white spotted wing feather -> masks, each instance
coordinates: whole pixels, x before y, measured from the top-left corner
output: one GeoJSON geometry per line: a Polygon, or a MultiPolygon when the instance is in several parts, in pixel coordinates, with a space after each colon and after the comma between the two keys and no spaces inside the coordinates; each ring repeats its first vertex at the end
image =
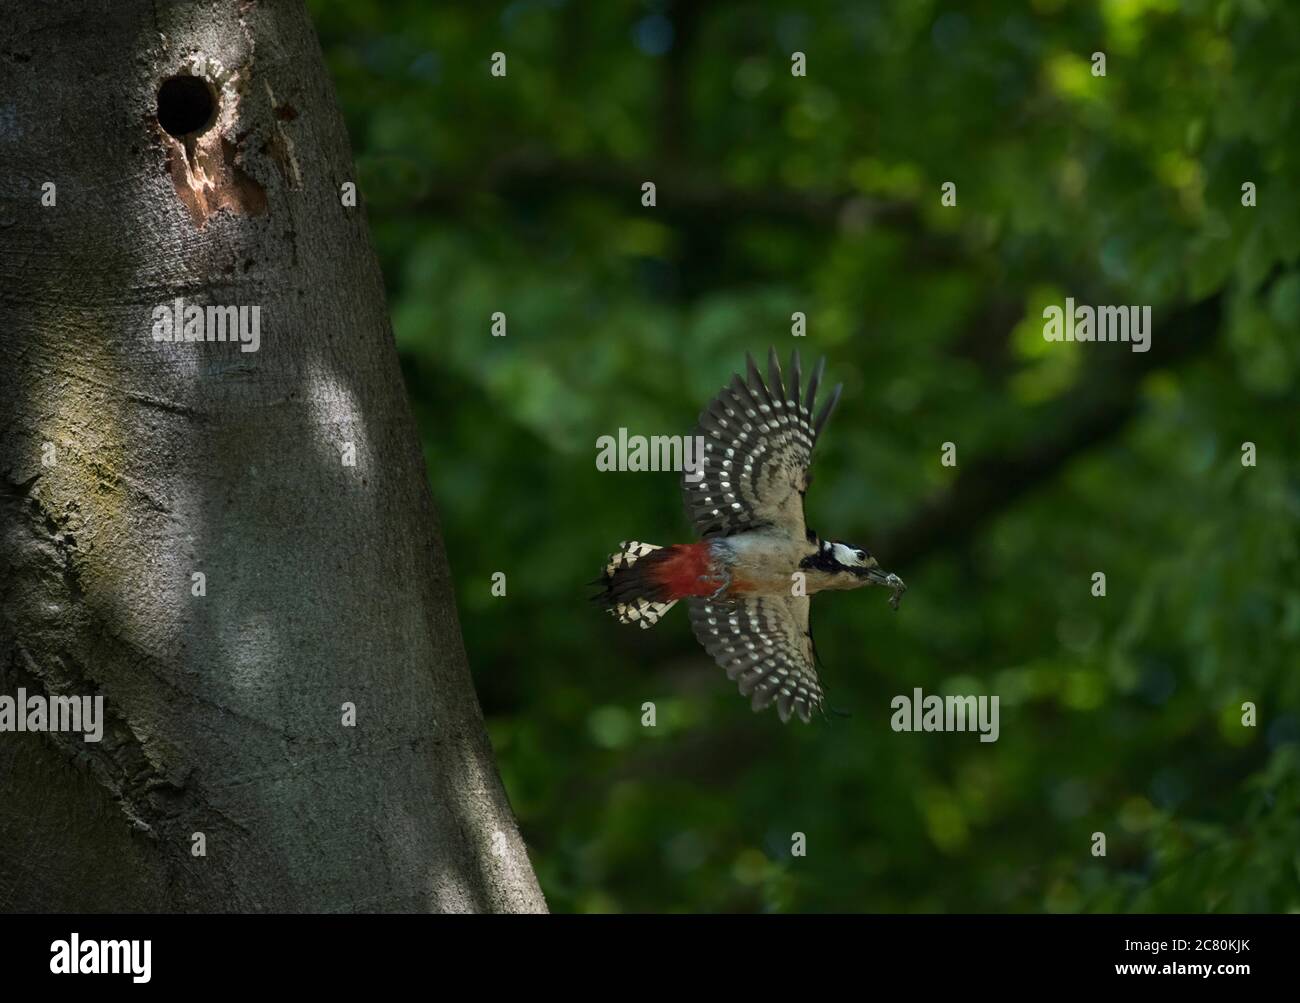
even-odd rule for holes
{"type": "Polygon", "coordinates": [[[698,482],[683,476],[682,487],[688,514],[702,537],[725,536],[751,529],[773,527],[800,541],[804,539],[803,495],[808,483],[807,470],[815,442],[839,398],[841,387],[837,385],[816,417],[813,408],[825,361],[821,360],[804,393],[801,387],[802,377],[797,350],[792,356],[788,386],[773,348],[769,356],[766,382],[751,357],[747,356],[747,381],[736,375],[702,413],[695,434],[704,440],[704,454],[698,482]]]}
{"type": "Polygon", "coordinates": [[[696,637],[732,680],[737,681],[741,695],[750,696],[755,712],[775,703],[783,723],[795,714],[806,723],[823,705],[823,691],[817,675],[809,622],[809,598],[788,596],[723,599],[695,598],[688,600],[689,614],[696,637]]]}

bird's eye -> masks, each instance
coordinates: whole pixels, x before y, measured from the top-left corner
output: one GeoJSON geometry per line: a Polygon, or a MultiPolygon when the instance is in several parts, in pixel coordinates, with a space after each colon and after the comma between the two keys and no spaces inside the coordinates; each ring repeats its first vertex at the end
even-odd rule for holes
{"type": "Polygon", "coordinates": [[[856,550],[856,556],[859,561],[865,561],[868,556],[864,550],[856,550]]]}

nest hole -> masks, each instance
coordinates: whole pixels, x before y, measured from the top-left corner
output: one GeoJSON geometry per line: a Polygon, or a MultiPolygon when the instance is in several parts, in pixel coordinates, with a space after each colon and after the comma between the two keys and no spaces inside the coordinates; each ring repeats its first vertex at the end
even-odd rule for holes
{"type": "Polygon", "coordinates": [[[158,90],[157,105],[157,118],[160,125],[168,134],[180,139],[205,133],[215,123],[218,111],[218,98],[216,90],[207,80],[191,75],[177,75],[164,80],[158,90]]]}

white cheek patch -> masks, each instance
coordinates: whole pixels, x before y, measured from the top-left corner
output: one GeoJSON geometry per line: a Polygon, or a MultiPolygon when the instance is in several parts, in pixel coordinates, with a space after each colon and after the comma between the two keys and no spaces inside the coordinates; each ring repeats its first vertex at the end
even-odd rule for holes
{"type": "Polygon", "coordinates": [[[833,555],[836,561],[841,565],[847,567],[855,567],[864,565],[864,561],[859,559],[857,550],[837,543],[832,545],[833,555]]]}

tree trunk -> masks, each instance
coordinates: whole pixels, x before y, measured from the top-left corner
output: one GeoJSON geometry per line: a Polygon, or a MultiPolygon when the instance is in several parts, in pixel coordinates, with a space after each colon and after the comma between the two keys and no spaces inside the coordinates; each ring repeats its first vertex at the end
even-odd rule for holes
{"type": "Polygon", "coordinates": [[[218,3],[66,2],[6,5],[0,79],[0,694],[103,696],[105,724],[99,743],[76,733],[0,732],[0,909],[58,911],[539,911],[545,907],[498,777],[467,667],[448,572],[363,214],[341,195],[354,177],[348,141],[308,16],[299,1],[218,3]],[[218,311],[204,311],[203,340],[167,340],[166,310],[185,305],[258,307],[257,349],[248,310],[241,340],[216,341],[218,311]]]}

